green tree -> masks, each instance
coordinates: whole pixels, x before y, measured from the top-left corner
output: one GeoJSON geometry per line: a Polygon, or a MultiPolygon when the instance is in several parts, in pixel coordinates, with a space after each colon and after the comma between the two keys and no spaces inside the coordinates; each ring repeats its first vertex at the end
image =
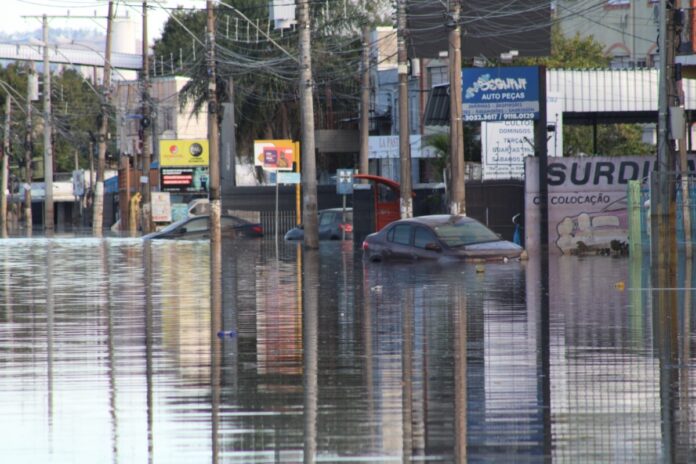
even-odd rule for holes
{"type": "MultiPolygon", "coordinates": [[[[233,84],[237,130],[238,152],[250,154],[253,140],[260,138],[300,138],[300,115],[298,101],[297,33],[293,30],[277,31],[268,21],[268,3],[251,0],[236,0],[232,9],[231,2],[222,2],[216,11],[217,24],[216,45],[217,88],[219,101],[227,101],[233,84]]],[[[376,13],[386,0],[372,2],[319,2],[312,4],[313,73],[315,94],[316,129],[356,125],[359,98],[360,25],[367,20],[380,21],[376,13]],[[371,9],[366,12],[360,8],[363,3],[371,9]]],[[[205,46],[206,11],[179,10],[175,12],[165,26],[162,37],[154,44],[155,57],[178,58],[176,74],[192,78],[182,91],[182,102],[193,101],[198,111],[206,107],[207,69],[205,46]]]]}
{"type": "MultiPolygon", "coordinates": [[[[74,168],[74,155],[77,150],[79,164],[81,168],[89,167],[89,144],[92,134],[96,133],[98,128],[98,121],[101,117],[101,89],[95,88],[75,70],[67,69],[61,73],[55,76],[52,81],[52,110],[55,133],[54,142],[55,158],[54,163],[58,172],[71,172],[74,168]]],[[[111,111],[109,115],[110,133],[115,135],[115,112],[111,111]]],[[[107,151],[112,157],[116,154],[113,142],[107,145],[107,151]]]]}
{"type": "MultiPolygon", "coordinates": [[[[640,125],[634,124],[613,124],[598,126],[596,136],[597,144],[595,153],[593,127],[586,125],[574,125],[564,124],[563,133],[564,155],[571,156],[582,154],[597,154],[607,156],[632,155],[641,155],[654,153],[655,149],[652,145],[647,144],[642,141],[642,129],[640,125]]],[[[592,36],[582,37],[578,34],[572,37],[566,37],[562,34],[559,26],[555,24],[552,30],[551,55],[546,57],[522,59],[517,64],[530,65],[545,65],[548,69],[559,68],[573,69],[606,68],[610,63],[610,58],[604,53],[602,44],[596,41],[592,36]]]]}

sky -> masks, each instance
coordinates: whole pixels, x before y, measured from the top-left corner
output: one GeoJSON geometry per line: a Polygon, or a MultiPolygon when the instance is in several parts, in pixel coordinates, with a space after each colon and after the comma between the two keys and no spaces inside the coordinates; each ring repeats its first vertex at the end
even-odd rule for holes
{"type": "MultiPolygon", "coordinates": [[[[0,0],[0,31],[7,33],[32,31],[41,28],[41,18],[24,18],[23,16],[59,15],[84,16],[90,16],[90,19],[79,19],[49,18],[49,27],[106,31],[106,16],[108,8],[108,1],[101,0],[0,0]],[[91,18],[96,15],[101,18],[91,18]]],[[[148,33],[150,43],[161,35],[162,29],[168,15],[166,9],[174,8],[179,5],[187,7],[205,8],[206,2],[202,0],[148,0],[148,33]]],[[[137,27],[141,28],[142,0],[116,0],[114,4],[117,17],[127,16],[136,18],[137,27]]]]}

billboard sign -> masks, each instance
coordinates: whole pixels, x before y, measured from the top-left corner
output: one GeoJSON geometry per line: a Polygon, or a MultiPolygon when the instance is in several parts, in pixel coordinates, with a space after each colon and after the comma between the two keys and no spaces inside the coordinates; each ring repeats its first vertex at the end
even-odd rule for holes
{"type": "MultiPolygon", "coordinates": [[[[627,193],[629,180],[646,180],[655,169],[657,162],[655,156],[594,156],[590,157],[566,157],[549,159],[547,170],[548,194],[548,227],[549,251],[565,254],[572,254],[581,250],[598,250],[611,248],[611,242],[628,243],[628,224],[627,193]]],[[[525,247],[530,251],[539,249],[541,205],[541,196],[539,190],[539,157],[525,157],[525,247]]],[[[689,171],[693,171],[696,164],[696,158],[690,156],[688,160],[689,171]]]]}
{"type": "Polygon", "coordinates": [[[464,121],[498,121],[539,119],[539,90],[538,67],[498,67],[496,68],[465,68],[462,72],[462,108],[464,121]]]}
{"type": "Polygon", "coordinates": [[[204,139],[187,140],[173,139],[168,140],[160,140],[160,166],[203,166],[207,167],[209,163],[209,153],[208,140],[204,139]]]}
{"type": "Polygon", "coordinates": [[[267,170],[293,170],[293,164],[298,157],[296,155],[296,144],[292,140],[286,139],[281,139],[277,140],[254,140],[254,159],[255,165],[267,170]]]}

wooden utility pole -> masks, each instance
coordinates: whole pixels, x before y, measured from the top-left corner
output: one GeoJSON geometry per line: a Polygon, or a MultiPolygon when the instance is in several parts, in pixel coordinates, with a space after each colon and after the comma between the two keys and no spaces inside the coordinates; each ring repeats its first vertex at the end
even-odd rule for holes
{"type": "Polygon", "coordinates": [[[670,0],[660,0],[659,9],[659,36],[658,41],[659,57],[658,130],[657,159],[656,170],[651,187],[651,228],[651,248],[654,259],[652,269],[662,272],[673,266],[676,261],[676,195],[674,185],[672,185],[673,173],[677,170],[676,157],[670,138],[670,106],[675,105],[678,97],[674,80],[675,35],[673,22],[674,2],[670,0]]]}
{"type": "Polygon", "coordinates": [[[31,87],[31,83],[34,78],[34,65],[31,61],[29,70],[27,96],[26,101],[26,124],[24,166],[25,179],[24,200],[24,209],[25,227],[28,235],[31,235],[32,229],[32,197],[31,193],[32,173],[33,143],[32,104],[33,90],[31,87]]]}
{"type": "Polygon", "coordinates": [[[299,84],[301,116],[302,184],[303,202],[304,248],[315,249],[319,248],[316,166],[316,160],[314,130],[313,85],[311,54],[311,36],[309,14],[309,0],[298,0],[297,6],[299,38],[300,62],[300,80],[299,84]]]}
{"type": "Polygon", "coordinates": [[[412,196],[410,138],[409,121],[408,88],[408,71],[407,54],[405,38],[406,28],[406,15],[405,0],[397,0],[398,4],[397,19],[397,45],[398,77],[398,100],[400,169],[400,187],[401,199],[400,203],[401,219],[413,217],[413,205],[412,196]]]}
{"type": "Polygon", "coordinates": [[[104,196],[104,182],[106,158],[106,144],[108,129],[108,115],[111,96],[111,41],[112,31],[113,1],[109,1],[108,5],[105,53],[103,84],[103,99],[101,109],[101,119],[98,134],[98,149],[97,174],[94,194],[93,209],[93,219],[92,224],[94,236],[102,236],[103,222],[104,196]]]}
{"type": "Polygon", "coordinates": [[[5,109],[5,120],[3,137],[2,170],[0,184],[0,233],[4,238],[7,234],[7,198],[8,176],[8,160],[10,153],[10,135],[11,113],[11,97],[8,93],[6,96],[5,109]]]}
{"type": "Polygon", "coordinates": [[[44,68],[43,73],[44,78],[43,87],[43,119],[44,165],[44,189],[45,193],[44,202],[44,227],[45,231],[49,232],[54,229],[53,176],[53,159],[51,137],[51,80],[49,54],[48,29],[48,19],[46,15],[43,15],[43,64],[44,68]]]}
{"type": "Polygon", "coordinates": [[[363,40],[361,79],[360,129],[360,148],[359,171],[362,174],[369,174],[369,128],[370,122],[369,118],[370,104],[370,28],[366,17],[362,32],[363,40]]]}
{"type": "Polygon", "coordinates": [[[220,224],[221,218],[221,203],[220,180],[218,110],[216,79],[215,44],[215,14],[212,0],[207,0],[207,29],[208,39],[207,43],[208,51],[207,57],[208,77],[208,132],[209,154],[209,180],[208,184],[210,209],[211,252],[217,253],[220,246],[221,236],[220,224]]]}
{"type": "Polygon", "coordinates": [[[449,48],[448,53],[450,77],[450,148],[451,170],[450,203],[450,213],[454,215],[466,215],[465,194],[465,171],[463,125],[462,120],[461,45],[461,35],[460,18],[461,6],[459,0],[450,1],[450,20],[452,26],[449,33],[449,48]]]}
{"type": "Polygon", "coordinates": [[[150,172],[151,158],[150,137],[151,115],[150,106],[148,44],[147,13],[147,1],[143,1],[142,6],[142,55],[143,65],[141,78],[142,88],[142,118],[141,123],[142,139],[142,180],[141,184],[142,204],[142,229],[143,233],[149,233],[151,230],[151,195],[150,172]]]}

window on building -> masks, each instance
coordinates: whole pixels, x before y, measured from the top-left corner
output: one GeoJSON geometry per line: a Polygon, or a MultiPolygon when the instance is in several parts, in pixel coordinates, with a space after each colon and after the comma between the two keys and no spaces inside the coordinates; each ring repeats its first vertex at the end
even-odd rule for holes
{"type": "Polygon", "coordinates": [[[431,88],[433,86],[444,84],[449,82],[448,70],[447,66],[436,66],[434,67],[428,67],[428,76],[431,88]]]}
{"type": "Polygon", "coordinates": [[[163,131],[175,131],[174,122],[174,109],[170,107],[168,108],[166,107],[161,109],[161,122],[163,131]]]}
{"type": "Polygon", "coordinates": [[[610,63],[610,67],[614,69],[625,69],[633,67],[633,63],[629,56],[614,56],[610,63]]]}

